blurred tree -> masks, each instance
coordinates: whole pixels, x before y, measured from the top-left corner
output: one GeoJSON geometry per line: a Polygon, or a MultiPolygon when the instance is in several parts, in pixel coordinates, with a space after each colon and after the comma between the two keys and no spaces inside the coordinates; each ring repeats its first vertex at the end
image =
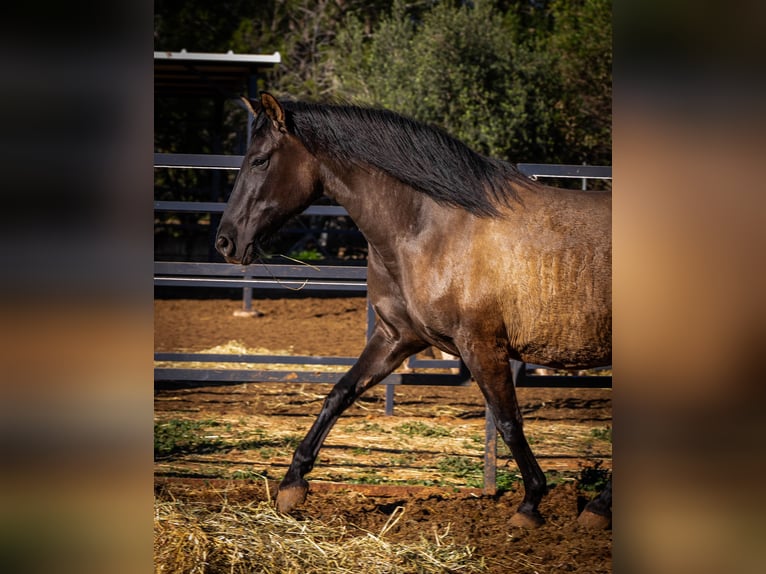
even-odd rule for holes
{"type": "Polygon", "coordinates": [[[324,55],[332,72],[332,94],[354,102],[384,106],[441,127],[483,153],[516,161],[610,163],[611,87],[611,14],[609,2],[598,0],[553,3],[524,1],[508,2],[438,2],[425,11],[420,4],[416,12],[403,0],[395,0],[390,13],[382,17],[372,29],[354,15],[348,16],[333,45],[324,55]]]}
{"type": "Polygon", "coordinates": [[[231,40],[232,50],[242,52],[271,52],[277,50],[282,54],[282,64],[271,73],[269,86],[278,86],[280,92],[298,95],[303,98],[318,99],[332,95],[333,80],[332,61],[324,57],[324,53],[333,43],[347,15],[352,14],[369,26],[378,19],[380,14],[390,8],[391,0],[272,0],[258,3],[258,9],[241,18],[231,40]]]}
{"type": "Polygon", "coordinates": [[[546,42],[541,46],[541,50],[551,55],[555,62],[554,71],[560,79],[560,91],[555,104],[558,110],[557,125],[560,132],[559,144],[562,149],[572,150],[563,156],[574,163],[611,164],[612,52],[611,0],[557,0],[552,3],[550,14],[553,22],[552,31],[546,42]]]}
{"type": "Polygon", "coordinates": [[[215,2],[208,0],[154,0],[154,50],[179,51],[183,49],[199,52],[225,52],[232,48],[232,38],[243,18],[252,18],[263,11],[263,6],[271,3],[258,0],[219,0],[215,2]]]}
{"type": "MultiPolygon", "coordinates": [[[[611,163],[611,0],[372,0],[224,0],[214,3],[204,0],[156,0],[155,49],[268,53],[279,50],[284,62],[271,72],[266,85],[275,92],[310,99],[335,99],[384,106],[443,128],[481,152],[516,161],[561,162],[603,164],[611,163]]],[[[208,136],[192,130],[181,137],[200,140],[208,136]]],[[[206,117],[210,112],[198,108],[194,113],[206,117]]]]}

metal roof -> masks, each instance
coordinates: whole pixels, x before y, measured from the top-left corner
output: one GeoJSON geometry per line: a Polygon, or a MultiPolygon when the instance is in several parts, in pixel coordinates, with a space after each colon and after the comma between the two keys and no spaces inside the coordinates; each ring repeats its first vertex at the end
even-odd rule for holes
{"type": "Polygon", "coordinates": [[[156,94],[192,96],[220,96],[231,97],[247,93],[253,84],[253,78],[282,61],[278,51],[271,54],[236,54],[231,51],[222,54],[216,53],[190,52],[183,50],[179,52],[154,51],[154,85],[156,94]]]}

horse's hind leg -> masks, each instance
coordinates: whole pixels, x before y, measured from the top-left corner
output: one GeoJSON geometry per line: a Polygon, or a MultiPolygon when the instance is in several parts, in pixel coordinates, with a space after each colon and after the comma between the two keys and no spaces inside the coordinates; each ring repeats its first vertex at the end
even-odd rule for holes
{"type": "Polygon", "coordinates": [[[279,511],[286,513],[305,500],[309,485],[303,477],[312,469],[322,444],[342,412],[367,390],[385,378],[409,356],[425,348],[426,344],[409,333],[394,329],[379,320],[358,361],[336,384],[328,395],[316,420],[306,436],[296,450],[291,464],[279,488],[276,504],[279,511]]]}
{"type": "Polygon", "coordinates": [[[522,475],[525,491],[524,498],[511,520],[511,525],[532,528],[540,526],[544,520],[537,507],[547,491],[546,478],[535,458],[524,435],[522,418],[514,388],[525,375],[525,364],[519,361],[511,360],[492,350],[481,356],[475,354],[471,357],[464,355],[463,357],[481,389],[494,416],[496,425],[503,439],[509,447],[522,475]]]}
{"type": "Polygon", "coordinates": [[[578,518],[578,523],[589,528],[598,529],[603,529],[607,528],[611,525],[612,515],[612,483],[611,478],[602,492],[587,504],[578,518]]]}

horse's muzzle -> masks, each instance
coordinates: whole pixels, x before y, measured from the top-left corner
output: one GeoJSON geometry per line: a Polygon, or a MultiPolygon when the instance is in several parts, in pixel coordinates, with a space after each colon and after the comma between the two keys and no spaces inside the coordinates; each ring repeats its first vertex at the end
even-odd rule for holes
{"type": "Polygon", "coordinates": [[[215,246],[217,250],[224,258],[227,262],[232,264],[249,265],[254,259],[257,253],[254,243],[246,244],[242,253],[237,254],[237,244],[230,236],[223,232],[219,232],[215,242],[215,246]]]}
{"type": "Polygon", "coordinates": [[[226,260],[231,262],[230,260],[232,256],[236,250],[236,245],[234,241],[226,235],[222,233],[219,233],[216,240],[215,245],[217,250],[226,260]]]}

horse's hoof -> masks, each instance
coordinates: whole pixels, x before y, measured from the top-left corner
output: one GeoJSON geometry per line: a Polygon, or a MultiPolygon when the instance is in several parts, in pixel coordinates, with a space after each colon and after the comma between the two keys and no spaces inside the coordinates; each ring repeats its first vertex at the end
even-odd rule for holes
{"type": "Polygon", "coordinates": [[[520,512],[516,512],[510,520],[510,525],[512,526],[532,529],[537,528],[544,524],[544,520],[540,514],[532,515],[520,512]]]}
{"type": "Polygon", "coordinates": [[[579,516],[577,520],[580,525],[590,529],[596,529],[603,530],[608,528],[611,524],[611,517],[599,514],[586,510],[584,510],[579,516]]]}
{"type": "Polygon", "coordinates": [[[304,502],[306,498],[308,490],[308,485],[307,484],[302,484],[280,488],[277,494],[276,503],[276,507],[278,511],[286,515],[296,507],[304,502]]]}

